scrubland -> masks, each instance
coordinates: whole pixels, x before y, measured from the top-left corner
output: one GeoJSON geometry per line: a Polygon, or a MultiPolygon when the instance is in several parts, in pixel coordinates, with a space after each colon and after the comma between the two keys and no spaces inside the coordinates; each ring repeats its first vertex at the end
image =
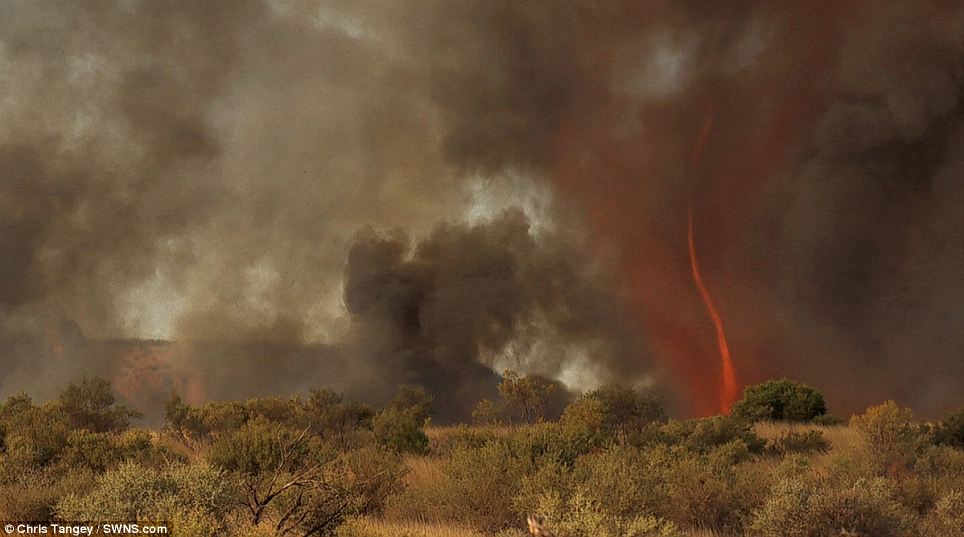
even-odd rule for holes
{"type": "Polygon", "coordinates": [[[779,381],[748,388],[729,416],[669,420],[653,398],[627,388],[607,387],[574,398],[559,416],[546,415],[547,387],[524,377],[510,376],[501,401],[481,403],[474,424],[431,426],[432,396],[423,390],[406,386],[383,408],[345,401],[334,392],[316,391],[307,396],[187,405],[174,395],[166,407],[166,424],[157,431],[130,427],[138,413],[115,403],[109,384],[92,378],[66,388],[59,399],[38,404],[24,395],[9,397],[0,407],[0,521],[169,521],[176,536],[331,535],[341,537],[520,537],[527,534],[527,515],[558,537],[695,537],[964,536],[964,412],[933,422],[917,421],[910,410],[886,401],[844,421],[830,416],[818,392],[795,382],[779,381]]]}

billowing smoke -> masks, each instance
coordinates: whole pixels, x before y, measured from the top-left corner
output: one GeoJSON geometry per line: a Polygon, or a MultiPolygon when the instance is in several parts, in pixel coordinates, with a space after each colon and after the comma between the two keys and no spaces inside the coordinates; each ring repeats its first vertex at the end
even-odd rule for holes
{"type": "Polygon", "coordinates": [[[964,10],[953,2],[678,2],[322,2],[277,1],[6,2],[0,16],[0,394],[26,389],[43,398],[82,373],[111,375],[129,398],[150,405],[171,386],[196,399],[289,393],[325,385],[361,398],[384,399],[399,381],[422,383],[439,392],[458,410],[494,389],[493,370],[510,367],[552,376],[581,388],[616,378],[638,383],[662,382],[683,413],[715,411],[720,379],[713,330],[687,271],[687,204],[692,198],[701,269],[726,323],[738,379],[744,384],[772,376],[793,376],[822,388],[840,413],[892,396],[928,415],[959,405],[964,388],[964,261],[962,92],[964,88],[964,10]],[[708,117],[713,124],[696,165],[689,155],[708,117]]]}
{"type": "Polygon", "coordinates": [[[372,377],[387,382],[406,382],[424,385],[446,402],[449,415],[466,415],[481,397],[494,398],[498,380],[493,371],[509,368],[565,379],[569,375],[585,373],[600,381],[639,380],[641,351],[638,339],[619,313],[620,298],[603,284],[608,283],[582,257],[585,253],[557,236],[534,237],[523,212],[511,209],[492,221],[475,225],[443,225],[414,246],[404,234],[380,235],[370,230],[361,233],[350,250],[344,298],[354,321],[351,337],[358,364],[374,358],[372,377]]]}

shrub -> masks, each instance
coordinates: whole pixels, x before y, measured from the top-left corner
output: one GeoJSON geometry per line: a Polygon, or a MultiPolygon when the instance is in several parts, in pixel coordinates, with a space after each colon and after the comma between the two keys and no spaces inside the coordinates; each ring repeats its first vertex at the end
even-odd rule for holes
{"type": "Polygon", "coordinates": [[[508,443],[503,441],[492,441],[479,448],[463,447],[456,448],[448,459],[443,462],[443,470],[447,478],[440,486],[440,501],[446,508],[452,520],[471,525],[476,528],[492,531],[510,527],[525,514],[514,510],[513,498],[519,490],[521,481],[528,468],[520,458],[509,447],[508,443]]]}
{"type": "Polygon", "coordinates": [[[537,510],[547,528],[560,534],[573,537],[674,537],[681,534],[675,524],[650,515],[637,515],[629,517],[612,516],[602,500],[590,493],[581,489],[565,499],[554,493],[544,494],[537,510]]]}
{"type": "Polygon", "coordinates": [[[771,440],[766,447],[766,452],[772,455],[784,456],[793,453],[807,454],[812,453],[821,453],[829,451],[830,445],[827,439],[820,431],[814,430],[800,432],[788,431],[771,440]]]}
{"type": "Polygon", "coordinates": [[[849,424],[861,433],[867,446],[875,456],[878,463],[891,467],[898,464],[907,465],[913,457],[913,453],[918,436],[917,431],[912,423],[913,415],[909,408],[901,408],[893,401],[888,401],[882,404],[870,407],[861,415],[854,416],[849,424]]]}
{"type": "Polygon", "coordinates": [[[49,521],[54,520],[56,504],[65,496],[72,493],[83,493],[91,487],[94,477],[90,471],[85,469],[71,469],[66,472],[54,473],[46,470],[29,470],[17,473],[14,479],[4,479],[0,484],[0,520],[35,521],[49,521]]]}
{"type": "Polygon", "coordinates": [[[929,535],[940,535],[944,537],[964,537],[964,491],[951,491],[939,500],[923,524],[924,534],[929,535]]]}
{"type": "Polygon", "coordinates": [[[732,415],[757,421],[762,420],[810,421],[828,412],[823,396],[815,389],[808,385],[784,379],[748,386],[744,390],[742,399],[736,402],[732,409],[732,415]]]}
{"type": "Polygon", "coordinates": [[[749,453],[761,453],[766,442],[755,433],[752,423],[746,420],[725,416],[714,416],[706,418],[697,418],[681,421],[672,420],[661,428],[657,437],[658,442],[671,445],[681,445],[694,452],[705,453],[736,440],[742,441],[749,453]]]}
{"type": "Polygon", "coordinates": [[[31,406],[23,408],[7,419],[5,441],[5,458],[8,464],[38,467],[50,464],[58,457],[66,445],[70,430],[66,416],[57,405],[49,403],[42,406],[31,406]]]}
{"type": "Polygon", "coordinates": [[[428,446],[428,438],[422,429],[423,421],[420,421],[421,413],[417,410],[407,409],[403,410],[390,406],[377,415],[373,423],[373,430],[376,441],[382,446],[398,453],[411,453],[420,454],[425,452],[428,446]]]}
{"type": "Polygon", "coordinates": [[[682,446],[658,446],[647,453],[647,470],[655,475],[658,480],[661,505],[654,513],[685,527],[704,527],[731,532],[740,532],[746,518],[755,506],[755,497],[747,492],[738,477],[741,468],[734,464],[732,450],[737,444],[726,444],[704,455],[692,451],[682,446]]]}
{"type": "Polygon", "coordinates": [[[781,480],[772,495],[756,514],[751,527],[752,534],[767,537],[823,537],[833,535],[872,535],[876,537],[910,537],[915,525],[915,520],[912,512],[896,500],[896,491],[892,481],[883,478],[861,479],[849,486],[834,487],[828,482],[812,482],[799,478],[781,480]]]}
{"type": "Polygon", "coordinates": [[[477,425],[490,425],[500,423],[502,412],[500,408],[489,399],[481,399],[472,410],[472,422],[477,425]]]}
{"type": "Polygon", "coordinates": [[[352,402],[345,403],[342,396],[333,392],[324,390],[312,390],[309,398],[305,403],[305,417],[314,432],[332,440],[342,449],[347,449],[361,446],[364,442],[362,432],[372,429],[372,421],[375,415],[374,409],[369,405],[352,402]]]}
{"type": "Polygon", "coordinates": [[[57,504],[57,513],[61,520],[95,520],[144,522],[164,520],[186,524],[190,530],[183,530],[193,535],[220,535],[226,532],[223,521],[224,516],[235,503],[230,481],[223,472],[205,465],[189,465],[175,464],[161,470],[151,470],[132,463],[124,463],[96,478],[94,489],[85,495],[69,494],[57,504]]]}
{"type": "Polygon", "coordinates": [[[960,449],[964,449],[964,409],[946,417],[937,424],[933,433],[933,441],[938,444],[946,445],[960,449]]]}
{"type": "Polygon", "coordinates": [[[649,395],[641,394],[630,388],[612,385],[591,391],[578,398],[566,408],[560,422],[570,433],[583,436],[593,445],[599,445],[608,441],[626,442],[630,436],[641,431],[650,424],[666,420],[665,413],[656,400],[649,395]]]}

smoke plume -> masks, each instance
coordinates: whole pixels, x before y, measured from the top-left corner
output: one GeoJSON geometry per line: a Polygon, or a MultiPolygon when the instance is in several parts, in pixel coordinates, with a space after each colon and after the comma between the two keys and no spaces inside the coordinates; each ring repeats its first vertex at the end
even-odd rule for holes
{"type": "Polygon", "coordinates": [[[743,384],[783,375],[813,383],[841,414],[892,397],[928,416],[959,406],[964,388],[964,219],[964,10],[954,2],[681,2],[339,1],[258,0],[190,2],[138,0],[62,2],[5,2],[0,20],[0,396],[24,389],[41,398],[84,373],[110,376],[126,398],[153,408],[172,386],[194,400],[303,392],[326,386],[360,399],[385,400],[398,382],[421,383],[439,393],[455,416],[495,388],[495,371],[508,367],[557,378],[578,389],[615,379],[659,387],[679,414],[716,412],[721,380],[714,331],[688,270],[687,205],[691,199],[701,273],[725,322],[737,378],[743,384]],[[696,160],[690,157],[708,117],[714,122],[696,160]]]}

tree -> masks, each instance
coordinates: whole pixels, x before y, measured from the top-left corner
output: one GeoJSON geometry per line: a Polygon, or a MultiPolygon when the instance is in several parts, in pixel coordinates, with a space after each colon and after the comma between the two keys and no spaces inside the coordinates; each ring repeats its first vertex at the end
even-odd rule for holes
{"type": "Polygon", "coordinates": [[[373,423],[373,431],[375,438],[379,445],[397,453],[410,453],[421,454],[425,452],[428,446],[428,439],[422,428],[424,420],[420,421],[421,414],[411,408],[405,410],[390,406],[376,416],[373,423]]]}
{"type": "Polygon", "coordinates": [[[520,376],[514,371],[506,369],[504,372],[502,381],[498,388],[501,397],[506,407],[510,412],[521,416],[524,421],[530,424],[544,418],[547,404],[557,388],[557,383],[543,377],[534,375],[520,376]]]}
{"type": "Polygon", "coordinates": [[[312,390],[309,398],[305,403],[305,412],[309,425],[313,431],[335,441],[342,448],[348,447],[357,436],[357,431],[370,429],[375,412],[373,408],[366,404],[351,402],[345,403],[341,395],[328,390],[312,390]]]}
{"type": "Polygon", "coordinates": [[[419,422],[423,422],[429,418],[432,413],[432,405],[435,397],[430,394],[421,386],[401,385],[398,389],[394,398],[388,405],[391,408],[404,412],[409,413],[419,422]]]}
{"type": "Polygon", "coordinates": [[[116,431],[126,429],[129,424],[129,419],[143,417],[140,413],[125,406],[115,404],[115,399],[110,382],[104,379],[84,377],[79,384],[69,384],[61,393],[59,399],[60,406],[67,417],[72,428],[84,428],[94,432],[116,431]]]}
{"type": "Polygon", "coordinates": [[[877,458],[879,463],[891,469],[897,468],[899,464],[909,464],[913,454],[917,437],[917,430],[912,422],[914,413],[908,408],[902,408],[895,402],[890,400],[881,404],[867,408],[864,414],[853,416],[849,424],[862,434],[867,445],[877,458]]]}
{"type": "Polygon", "coordinates": [[[489,425],[499,423],[500,420],[501,410],[495,403],[488,399],[482,399],[477,403],[472,412],[472,421],[477,425],[489,425]]]}
{"type": "Polygon", "coordinates": [[[827,413],[826,403],[821,393],[812,387],[805,384],[791,381],[787,379],[780,379],[749,386],[744,389],[743,398],[732,406],[732,415],[756,421],[764,420],[787,421],[810,421],[827,413]]]}
{"type": "Polygon", "coordinates": [[[212,447],[210,459],[213,464],[238,476],[242,501],[252,525],[270,524],[274,535],[330,535],[347,517],[363,515],[381,507],[385,499],[400,487],[401,469],[397,459],[389,454],[367,448],[346,453],[334,451],[306,428],[300,432],[271,423],[263,417],[257,417],[238,430],[219,438],[212,447]]]}

